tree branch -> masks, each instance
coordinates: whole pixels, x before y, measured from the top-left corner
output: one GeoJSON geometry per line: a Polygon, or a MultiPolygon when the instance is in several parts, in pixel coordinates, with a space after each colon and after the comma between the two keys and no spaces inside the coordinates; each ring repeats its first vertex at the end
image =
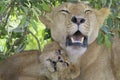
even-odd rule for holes
{"type": "Polygon", "coordinates": [[[31,31],[28,31],[36,40],[38,44],[39,51],[41,54],[41,49],[39,40],[38,39],[31,31]]]}

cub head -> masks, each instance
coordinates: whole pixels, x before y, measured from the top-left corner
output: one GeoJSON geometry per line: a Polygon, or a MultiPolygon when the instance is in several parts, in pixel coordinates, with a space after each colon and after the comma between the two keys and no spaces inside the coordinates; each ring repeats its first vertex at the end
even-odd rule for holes
{"type": "Polygon", "coordinates": [[[93,42],[94,42],[98,35],[99,30],[103,23],[105,19],[109,14],[109,9],[105,8],[103,8],[99,10],[94,9],[90,7],[86,4],[82,3],[65,3],[52,10],[51,13],[46,16],[48,17],[41,18],[41,20],[51,31],[51,35],[54,40],[59,43],[59,44],[63,49],[67,51],[70,58],[74,60],[73,61],[76,59],[86,51],[88,46],[93,42]]]}

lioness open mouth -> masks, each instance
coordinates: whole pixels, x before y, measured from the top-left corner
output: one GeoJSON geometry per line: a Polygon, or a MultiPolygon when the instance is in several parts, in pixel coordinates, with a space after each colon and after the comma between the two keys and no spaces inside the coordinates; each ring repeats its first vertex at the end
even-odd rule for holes
{"type": "Polygon", "coordinates": [[[83,35],[80,31],[76,31],[73,35],[69,36],[66,37],[66,46],[73,46],[86,47],[88,46],[88,37],[83,35]]]}

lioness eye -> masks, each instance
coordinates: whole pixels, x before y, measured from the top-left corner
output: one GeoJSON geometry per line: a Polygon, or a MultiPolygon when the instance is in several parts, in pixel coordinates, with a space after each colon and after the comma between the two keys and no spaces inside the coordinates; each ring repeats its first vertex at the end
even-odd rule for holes
{"type": "Polygon", "coordinates": [[[60,10],[60,12],[67,13],[69,14],[70,12],[67,10],[60,10]]]}
{"type": "Polygon", "coordinates": [[[85,10],[85,14],[88,14],[92,12],[91,10],[85,10]]]}

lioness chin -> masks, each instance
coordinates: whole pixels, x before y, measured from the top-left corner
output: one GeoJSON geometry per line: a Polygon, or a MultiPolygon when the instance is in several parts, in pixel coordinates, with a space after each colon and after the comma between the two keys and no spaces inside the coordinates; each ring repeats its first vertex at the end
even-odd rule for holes
{"type": "Polygon", "coordinates": [[[47,29],[48,27],[51,31],[51,35],[55,42],[55,45],[54,43],[50,44],[48,44],[43,53],[41,56],[36,55],[39,53],[35,52],[31,53],[28,52],[23,54],[19,54],[18,56],[13,56],[13,57],[2,62],[1,61],[2,68],[0,65],[0,80],[52,80],[102,80],[120,80],[119,71],[120,73],[120,56],[119,52],[120,48],[120,41],[115,35],[114,37],[114,41],[111,48],[109,49],[104,45],[101,46],[97,44],[96,39],[98,35],[100,29],[104,21],[109,14],[110,12],[111,11],[107,8],[103,8],[99,10],[94,9],[83,3],[65,3],[52,10],[51,13],[47,14],[47,17],[40,17],[41,21],[46,25],[47,29]],[[63,55],[56,55],[56,50],[58,51],[57,53],[62,52],[58,50],[60,49],[63,51],[63,55]],[[41,62],[36,64],[37,59],[41,62]],[[51,47],[52,45],[56,47],[52,48],[51,47]],[[39,58],[36,57],[38,56],[39,58]]]}

